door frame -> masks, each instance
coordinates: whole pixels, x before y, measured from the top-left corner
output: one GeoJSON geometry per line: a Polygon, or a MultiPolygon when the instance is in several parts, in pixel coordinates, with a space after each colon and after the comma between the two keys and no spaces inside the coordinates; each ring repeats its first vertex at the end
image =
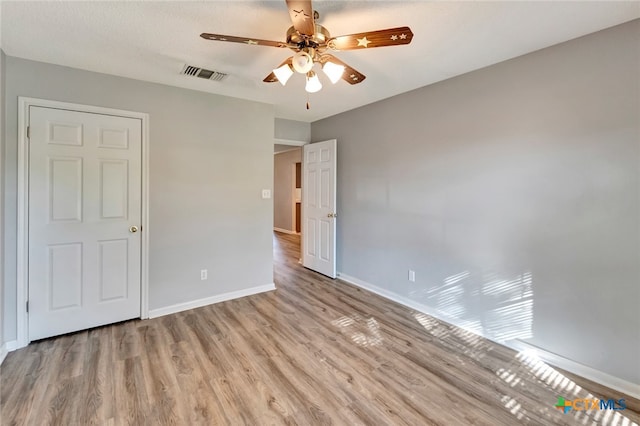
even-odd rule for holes
{"type": "MultiPolygon", "coordinates": [[[[297,232],[296,227],[297,223],[296,218],[296,203],[297,205],[296,199],[297,191],[296,182],[297,162],[292,164],[292,179],[291,192],[292,202],[291,209],[292,213],[291,228],[294,234],[299,235],[302,233],[301,232],[297,232]]],[[[302,204],[302,195],[299,202],[302,204]]],[[[300,146],[301,156],[303,150],[300,146]]],[[[302,221],[302,216],[299,220],[302,221]]],[[[302,175],[301,178],[302,181],[302,175]]]]}
{"type": "Polygon", "coordinates": [[[147,319],[149,315],[148,297],[149,293],[149,263],[148,259],[149,235],[149,114],[124,110],[64,102],[26,97],[18,97],[18,172],[17,205],[17,304],[16,308],[17,320],[17,349],[29,345],[29,317],[25,307],[28,299],[28,228],[29,199],[28,195],[29,177],[27,126],[29,122],[29,108],[33,106],[66,110],[87,113],[116,116],[141,120],[142,133],[141,138],[142,159],[141,170],[141,230],[141,276],[140,311],[142,319],[147,319]]]}

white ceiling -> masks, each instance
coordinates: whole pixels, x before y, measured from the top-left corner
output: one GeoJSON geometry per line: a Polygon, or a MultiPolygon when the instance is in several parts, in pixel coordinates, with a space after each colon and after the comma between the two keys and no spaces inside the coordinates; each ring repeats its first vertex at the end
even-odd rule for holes
{"type": "Polygon", "coordinates": [[[290,50],[203,40],[199,33],[207,32],[283,41],[290,21],[284,0],[262,1],[214,1],[196,2],[174,1],[84,1],[52,1],[42,2],[1,0],[1,46],[7,55],[274,104],[277,117],[310,122],[596,31],[640,17],[640,2],[578,2],[543,1],[500,2],[314,1],[314,8],[320,12],[320,22],[333,36],[408,25],[415,34],[411,45],[335,53],[338,57],[368,77],[362,84],[351,86],[342,80],[333,86],[325,78],[323,91],[310,95],[311,109],[307,111],[303,77],[295,74],[286,86],[263,83],[262,79],[290,54],[290,50]],[[179,75],[185,63],[231,74],[225,81],[217,82],[179,75]]]}

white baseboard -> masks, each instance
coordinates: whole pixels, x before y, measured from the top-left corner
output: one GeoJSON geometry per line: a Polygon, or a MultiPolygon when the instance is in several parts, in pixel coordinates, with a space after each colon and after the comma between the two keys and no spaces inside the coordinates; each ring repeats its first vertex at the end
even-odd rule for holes
{"type": "Polygon", "coordinates": [[[149,310],[149,319],[154,318],[179,312],[205,306],[230,300],[261,293],[271,291],[276,289],[274,283],[250,288],[226,293],[210,297],[177,304],[155,309],[149,310]]]}
{"type": "Polygon", "coordinates": [[[542,361],[618,391],[622,392],[637,399],[640,399],[640,385],[625,380],[553,353],[519,340],[499,341],[481,334],[476,330],[468,328],[464,323],[441,312],[434,308],[419,303],[408,298],[343,273],[338,272],[338,278],[346,282],[379,295],[390,300],[458,327],[487,339],[508,347],[519,352],[525,351],[533,351],[542,361]]]}
{"type": "Polygon", "coordinates": [[[5,342],[5,346],[8,353],[9,352],[19,349],[20,347],[17,340],[11,340],[13,341],[9,341],[5,342]]]}
{"type": "Polygon", "coordinates": [[[0,345],[0,366],[4,360],[9,352],[13,351],[19,348],[18,342],[17,340],[14,340],[6,342],[4,344],[0,345]]]}
{"type": "Polygon", "coordinates": [[[514,340],[504,345],[521,352],[527,351],[534,354],[543,361],[582,377],[610,388],[624,393],[637,399],[640,399],[640,385],[633,383],[593,368],[527,343],[520,340],[514,340]]]}
{"type": "Polygon", "coordinates": [[[274,227],[273,230],[277,232],[294,235],[300,235],[297,232],[281,228],[274,227]]]}

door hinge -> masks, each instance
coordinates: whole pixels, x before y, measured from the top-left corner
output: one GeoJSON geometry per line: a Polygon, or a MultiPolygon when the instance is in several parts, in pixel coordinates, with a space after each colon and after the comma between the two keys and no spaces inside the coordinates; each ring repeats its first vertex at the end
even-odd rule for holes
{"type": "Polygon", "coordinates": [[[30,138],[30,126],[27,126],[26,132],[27,134],[27,138],[30,138]]]}
{"type": "Polygon", "coordinates": [[[26,301],[26,311],[28,314],[29,310],[29,301],[26,301]]]}

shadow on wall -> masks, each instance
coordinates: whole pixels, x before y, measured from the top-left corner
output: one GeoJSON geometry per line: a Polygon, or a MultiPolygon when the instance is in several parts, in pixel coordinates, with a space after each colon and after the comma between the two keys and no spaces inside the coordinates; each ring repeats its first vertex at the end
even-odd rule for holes
{"type": "Polygon", "coordinates": [[[528,339],[533,337],[533,274],[527,271],[511,276],[496,272],[484,273],[473,273],[469,271],[463,271],[443,278],[442,284],[435,287],[410,292],[410,298],[434,309],[445,318],[450,318],[456,324],[468,330],[497,341],[503,342],[515,339],[528,339]]]}

